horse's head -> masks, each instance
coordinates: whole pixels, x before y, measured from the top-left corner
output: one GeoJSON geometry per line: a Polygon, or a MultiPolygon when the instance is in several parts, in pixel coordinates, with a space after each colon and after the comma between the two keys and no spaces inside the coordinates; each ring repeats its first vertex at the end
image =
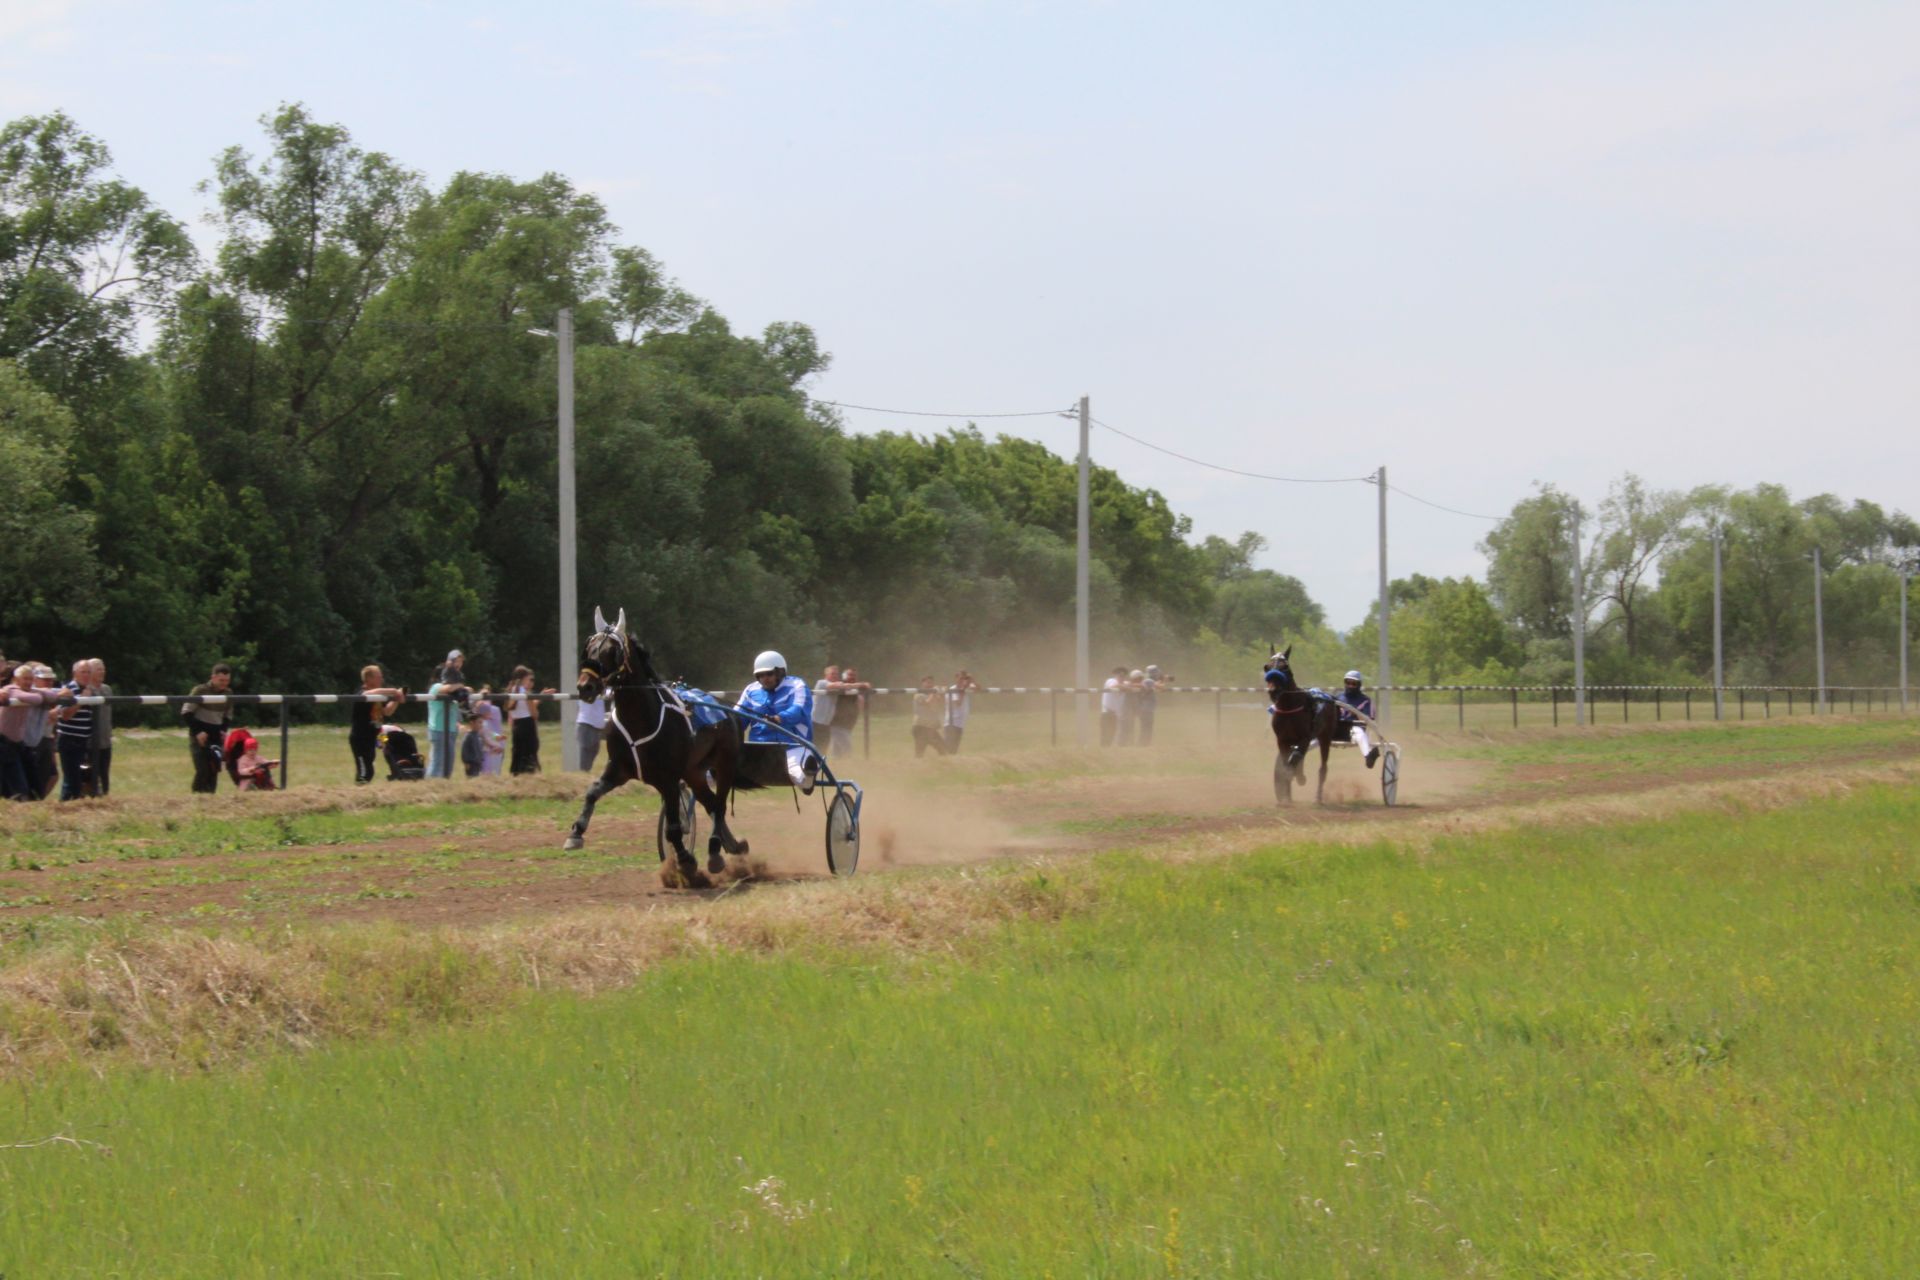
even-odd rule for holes
{"type": "Polygon", "coordinates": [[[606,690],[636,678],[649,680],[653,678],[647,650],[629,636],[623,608],[614,623],[608,624],[597,605],[594,614],[594,631],[587,641],[577,683],[577,694],[585,701],[597,700],[606,690]]]}
{"type": "Polygon", "coordinates": [[[1266,663],[1266,670],[1283,672],[1291,676],[1289,660],[1292,645],[1288,645],[1286,649],[1272,651],[1266,663]]]}

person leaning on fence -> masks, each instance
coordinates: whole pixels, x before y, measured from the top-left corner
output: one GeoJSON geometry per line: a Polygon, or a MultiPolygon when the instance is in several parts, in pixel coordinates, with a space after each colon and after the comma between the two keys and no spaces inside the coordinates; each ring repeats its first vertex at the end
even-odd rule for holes
{"type": "Polygon", "coordinates": [[[45,696],[37,689],[34,664],[22,661],[11,670],[11,682],[0,688],[0,797],[19,802],[41,799],[43,792],[35,753],[26,745],[28,723],[36,711],[44,717],[45,696]]]}
{"type": "Polygon", "coordinates": [[[61,713],[59,707],[68,697],[51,668],[43,663],[35,663],[34,668],[35,688],[46,696],[41,706],[29,714],[23,741],[31,748],[35,757],[39,790],[37,800],[51,796],[62,775],[55,745],[56,727],[61,713]]]}
{"type": "Polygon", "coordinates": [[[221,662],[213,667],[207,682],[195,686],[179,710],[188,728],[190,753],[194,770],[191,790],[196,793],[214,793],[217,789],[222,741],[231,719],[230,707],[226,702],[210,703],[201,700],[209,696],[227,694],[231,685],[232,667],[221,662]]]}
{"type": "Polygon", "coordinates": [[[830,663],[824,667],[821,677],[813,687],[812,710],[812,740],[824,753],[831,749],[831,730],[838,708],[839,695],[843,687],[840,666],[830,663]]]}
{"type": "Polygon", "coordinates": [[[463,658],[459,650],[453,650],[428,691],[429,778],[451,778],[458,753],[458,736],[461,716],[470,695],[462,675],[463,658]]]}
{"type": "Polygon", "coordinates": [[[1157,708],[1157,694],[1171,683],[1171,678],[1164,675],[1158,664],[1150,664],[1144,669],[1139,698],[1137,721],[1138,726],[1136,744],[1145,748],[1151,745],[1157,708]]]}
{"type": "Polygon", "coordinates": [[[831,729],[831,754],[836,757],[851,756],[854,750],[853,733],[865,711],[866,694],[872,690],[872,683],[860,680],[857,668],[843,667],[835,716],[831,729]]]}
{"type": "Polygon", "coordinates": [[[912,736],[916,758],[922,757],[929,747],[942,756],[948,754],[942,732],[945,715],[945,694],[935,686],[934,676],[928,675],[921,678],[918,689],[913,696],[912,736]]]}
{"type": "Polygon", "coordinates": [[[981,687],[965,669],[956,672],[953,683],[947,688],[943,735],[947,755],[957,754],[970,714],[972,693],[981,687]]]}
{"type": "Polygon", "coordinates": [[[358,691],[361,700],[355,701],[350,708],[349,746],[354,763],[356,784],[370,783],[374,777],[379,738],[379,726],[405,698],[405,690],[383,685],[384,672],[378,664],[369,664],[361,669],[362,686],[358,691]],[[378,697],[387,701],[369,701],[365,699],[378,697]]]}
{"type": "MultiPolygon", "coordinates": [[[[539,753],[540,746],[537,717],[537,706],[529,695],[511,698],[508,711],[511,737],[510,772],[515,775],[540,773],[539,753]]],[[[530,668],[522,665],[515,668],[507,688],[507,694],[534,695],[535,675],[530,668]]],[[[557,691],[549,687],[538,692],[551,695],[557,691]]]]}
{"type": "Polygon", "coordinates": [[[1124,666],[1115,666],[1102,686],[1100,721],[1100,744],[1103,748],[1113,746],[1116,740],[1125,706],[1128,671],[1124,666]]]}
{"type": "MultiPolygon", "coordinates": [[[[113,723],[111,702],[103,701],[94,707],[92,755],[95,795],[106,798],[110,793],[111,762],[113,753],[113,723]]],[[[96,657],[88,660],[89,684],[95,694],[103,698],[111,698],[113,692],[106,680],[107,672],[104,660],[96,657]]]]}
{"type": "MultiPolygon", "coordinates": [[[[60,801],[65,802],[95,795],[93,760],[94,721],[97,709],[95,705],[74,703],[60,709],[55,730],[61,773],[60,801]]],[[[73,662],[70,682],[63,688],[70,697],[91,696],[97,693],[91,683],[90,666],[86,659],[73,662]]]]}

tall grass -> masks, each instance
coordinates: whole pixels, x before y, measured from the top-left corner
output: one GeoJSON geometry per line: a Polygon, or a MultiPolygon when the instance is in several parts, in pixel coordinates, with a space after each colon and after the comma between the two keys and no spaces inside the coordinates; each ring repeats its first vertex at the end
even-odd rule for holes
{"type": "Polygon", "coordinates": [[[1920,986],[1914,938],[1920,915],[1919,794],[1883,786],[1769,812],[1437,837],[1420,847],[1288,845],[1232,859],[1177,864],[1118,854],[1071,867],[998,869],[1037,909],[946,950],[897,954],[833,941],[664,963],[625,993],[524,1003],[475,1025],[267,1061],[238,1076],[57,1072],[8,1090],[0,1101],[0,1141],[80,1140],[0,1150],[0,1270],[8,1274],[807,1275],[1895,1276],[1919,1272],[1920,986]]]}

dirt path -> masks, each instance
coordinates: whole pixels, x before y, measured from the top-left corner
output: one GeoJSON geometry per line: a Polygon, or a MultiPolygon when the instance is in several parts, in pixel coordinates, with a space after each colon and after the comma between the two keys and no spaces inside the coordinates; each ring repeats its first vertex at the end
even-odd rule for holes
{"type": "MultiPolygon", "coordinates": [[[[655,811],[651,794],[629,789],[604,801],[584,852],[564,855],[558,845],[573,804],[556,801],[549,826],[521,817],[490,819],[480,806],[469,832],[157,858],[110,846],[88,851],[90,860],[0,870],[0,941],[51,917],[128,917],[179,925],[275,925],[287,922],[384,920],[409,924],[460,925],[502,918],[544,916],[584,907],[645,903],[668,907],[825,875],[824,819],[819,798],[794,804],[788,795],[756,794],[741,798],[732,825],[752,844],[751,879],[696,892],[662,887],[654,849],[655,811]]],[[[1335,755],[1325,804],[1274,805],[1266,760],[1223,751],[1200,758],[1020,756],[874,764],[851,769],[868,789],[863,822],[863,877],[902,867],[962,864],[1017,855],[1156,845],[1220,833],[1287,834],[1362,825],[1389,829],[1430,816],[1540,800],[1543,790],[1562,796],[1630,793],[1697,779],[1717,781],[1803,769],[1798,760],[1706,761],[1686,770],[1590,771],[1559,764],[1498,769],[1424,750],[1409,751],[1398,808],[1381,806],[1377,773],[1364,771],[1353,752],[1335,755]]]]}

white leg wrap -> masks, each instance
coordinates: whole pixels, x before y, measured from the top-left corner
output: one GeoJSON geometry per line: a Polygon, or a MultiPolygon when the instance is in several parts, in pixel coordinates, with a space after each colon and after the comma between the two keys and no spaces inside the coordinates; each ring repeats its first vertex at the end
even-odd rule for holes
{"type": "Polygon", "coordinates": [[[1355,745],[1363,755],[1370,750],[1370,741],[1365,728],[1356,722],[1352,730],[1352,739],[1355,745]]]}

